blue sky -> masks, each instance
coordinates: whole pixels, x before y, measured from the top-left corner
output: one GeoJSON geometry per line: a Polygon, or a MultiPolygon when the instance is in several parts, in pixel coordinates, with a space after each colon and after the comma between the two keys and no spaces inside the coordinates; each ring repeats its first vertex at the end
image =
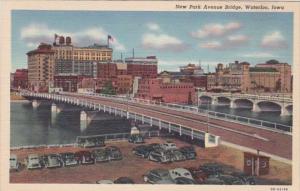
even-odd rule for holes
{"type": "Polygon", "coordinates": [[[122,52],[123,58],[131,56],[133,47],[135,50],[135,56],[139,56],[156,55],[159,60],[159,71],[168,70],[177,71],[179,66],[191,63],[198,63],[201,59],[201,64],[205,70],[209,67],[212,72],[215,65],[220,62],[226,64],[235,60],[244,61],[248,61],[253,65],[264,62],[270,59],[275,59],[292,64],[293,30],[293,13],[254,13],[196,12],[124,12],[102,11],[28,11],[16,10],[12,12],[12,72],[17,68],[27,68],[27,62],[26,52],[35,48],[41,42],[53,43],[54,33],[65,36],[70,35],[74,45],[83,46],[95,43],[106,43],[107,34],[111,35],[114,39],[111,44],[114,50],[114,59],[119,59],[122,52]]]}

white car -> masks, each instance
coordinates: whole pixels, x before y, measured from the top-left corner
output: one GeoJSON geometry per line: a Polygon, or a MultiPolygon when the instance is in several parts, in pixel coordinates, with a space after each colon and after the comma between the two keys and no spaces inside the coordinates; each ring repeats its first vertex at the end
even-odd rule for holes
{"type": "Polygon", "coordinates": [[[11,154],[10,157],[10,170],[14,170],[18,171],[19,169],[20,164],[19,163],[17,159],[17,156],[15,154],[11,154]]]}
{"type": "Polygon", "coordinates": [[[56,154],[48,154],[50,155],[45,155],[41,158],[43,158],[43,163],[46,168],[52,168],[61,167],[62,165],[62,161],[60,156],[56,154]]]}
{"type": "Polygon", "coordinates": [[[26,161],[27,165],[27,169],[37,169],[42,168],[41,161],[40,162],[40,157],[36,154],[31,154],[29,155],[28,156],[26,161]]]}
{"type": "Polygon", "coordinates": [[[163,148],[165,150],[172,150],[177,149],[177,147],[175,143],[170,142],[166,142],[166,143],[161,144],[161,148],[163,148]]]}
{"type": "Polygon", "coordinates": [[[190,171],[186,169],[182,168],[177,168],[169,170],[169,173],[172,179],[174,180],[179,177],[182,177],[187,178],[193,180],[194,180],[192,176],[190,171]]]}

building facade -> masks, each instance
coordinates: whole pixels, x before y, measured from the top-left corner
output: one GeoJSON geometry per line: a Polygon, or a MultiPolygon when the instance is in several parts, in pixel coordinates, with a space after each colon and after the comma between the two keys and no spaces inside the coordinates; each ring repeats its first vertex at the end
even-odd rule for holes
{"type": "Polygon", "coordinates": [[[13,77],[12,87],[14,88],[27,89],[28,85],[28,69],[17,69],[14,74],[13,77]]]}
{"type": "Polygon", "coordinates": [[[160,102],[173,103],[191,104],[195,102],[195,89],[193,84],[191,83],[174,82],[164,83],[162,78],[157,78],[155,79],[140,79],[138,86],[138,90],[136,96],[137,98],[151,100],[160,102]]]}
{"type": "Polygon", "coordinates": [[[28,83],[29,89],[33,90],[34,91],[48,91],[49,84],[53,81],[55,63],[54,60],[54,52],[49,44],[41,43],[38,47],[38,48],[27,53],[28,73],[28,83]]]}
{"type": "Polygon", "coordinates": [[[62,74],[56,75],[54,77],[54,87],[57,88],[62,88],[63,91],[70,92],[77,92],[79,85],[85,77],[77,74],[73,74],[65,73],[67,74],[60,73],[62,74]]]}
{"type": "Polygon", "coordinates": [[[209,73],[207,76],[207,90],[210,91],[215,91],[236,92],[248,92],[250,89],[250,82],[249,69],[250,64],[246,62],[239,63],[237,60],[235,63],[230,63],[229,66],[225,67],[221,63],[217,65],[215,73],[209,73]]]}
{"type": "Polygon", "coordinates": [[[128,75],[132,75],[133,77],[150,78],[156,78],[157,76],[157,67],[158,61],[156,57],[154,56],[149,56],[145,58],[139,58],[133,57],[129,58],[125,58],[125,62],[127,65],[127,73],[128,75]]]}

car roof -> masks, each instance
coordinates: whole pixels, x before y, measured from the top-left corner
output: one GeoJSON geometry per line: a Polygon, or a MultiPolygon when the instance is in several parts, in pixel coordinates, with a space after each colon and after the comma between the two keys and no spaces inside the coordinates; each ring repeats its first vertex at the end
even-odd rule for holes
{"type": "Polygon", "coordinates": [[[181,173],[188,172],[190,171],[184,168],[175,168],[170,170],[174,171],[179,172],[181,173]]]}

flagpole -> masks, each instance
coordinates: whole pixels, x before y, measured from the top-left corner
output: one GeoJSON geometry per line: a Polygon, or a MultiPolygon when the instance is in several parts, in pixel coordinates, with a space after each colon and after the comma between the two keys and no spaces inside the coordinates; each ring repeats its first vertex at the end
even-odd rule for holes
{"type": "Polygon", "coordinates": [[[109,36],[107,36],[107,45],[109,49],[109,36]]]}

